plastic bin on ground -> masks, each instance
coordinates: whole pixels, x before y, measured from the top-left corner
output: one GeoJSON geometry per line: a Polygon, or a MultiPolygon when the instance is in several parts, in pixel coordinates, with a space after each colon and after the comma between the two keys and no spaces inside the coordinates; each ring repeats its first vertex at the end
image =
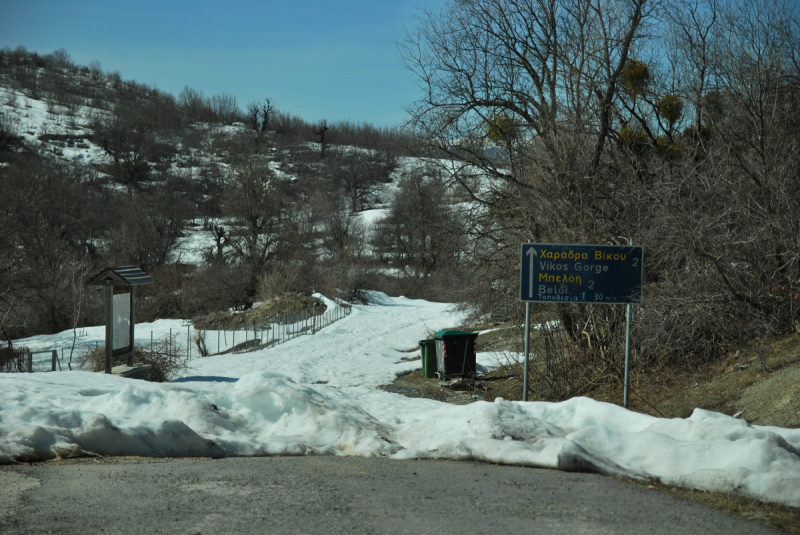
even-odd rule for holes
{"type": "Polygon", "coordinates": [[[463,378],[476,378],[476,344],[478,333],[453,330],[443,330],[437,332],[434,337],[436,348],[437,374],[440,379],[447,380],[457,375],[463,378]]]}

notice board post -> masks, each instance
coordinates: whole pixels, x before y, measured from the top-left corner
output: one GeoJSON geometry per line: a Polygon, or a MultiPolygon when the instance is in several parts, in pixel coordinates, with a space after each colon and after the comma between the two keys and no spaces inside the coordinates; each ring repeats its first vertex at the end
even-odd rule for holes
{"type": "Polygon", "coordinates": [[[520,290],[520,300],[526,303],[525,350],[525,374],[523,388],[523,401],[527,401],[529,358],[530,302],[554,303],[627,304],[624,406],[628,408],[631,305],[641,302],[642,296],[643,250],[630,240],[629,246],[525,243],[521,245],[520,290]]]}
{"type": "Polygon", "coordinates": [[[151,277],[136,266],[125,266],[117,268],[107,268],[87,281],[86,285],[97,285],[105,287],[105,318],[106,322],[105,335],[105,372],[110,374],[115,363],[120,360],[125,360],[128,366],[133,366],[134,352],[134,338],[136,286],[150,284],[154,282],[151,277]]]}

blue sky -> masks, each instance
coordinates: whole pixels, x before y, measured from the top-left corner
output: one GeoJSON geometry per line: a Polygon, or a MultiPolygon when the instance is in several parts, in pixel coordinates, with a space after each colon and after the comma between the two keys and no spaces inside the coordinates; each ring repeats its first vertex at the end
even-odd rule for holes
{"type": "Polygon", "coordinates": [[[0,47],[24,45],[28,50],[47,54],[63,46],[76,63],[85,65],[97,59],[106,71],[120,71],[124,79],[131,79],[177,94],[187,84],[208,96],[224,92],[235,95],[242,109],[248,102],[270,97],[279,109],[310,119],[367,121],[377,125],[398,125],[407,117],[402,108],[418,97],[416,80],[399,59],[396,43],[405,36],[405,28],[412,29],[417,8],[439,9],[445,0],[232,0],[225,2],[206,0],[181,1],[51,0],[0,0],[0,47]]]}

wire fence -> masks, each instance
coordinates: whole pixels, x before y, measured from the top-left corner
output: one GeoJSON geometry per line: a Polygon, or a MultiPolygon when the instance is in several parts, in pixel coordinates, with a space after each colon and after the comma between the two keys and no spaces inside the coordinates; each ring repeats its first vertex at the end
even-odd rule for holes
{"type": "MultiPolygon", "coordinates": [[[[212,324],[194,325],[195,331],[194,344],[199,356],[210,356],[229,353],[246,352],[275,346],[304,335],[313,334],[350,314],[352,309],[348,304],[338,304],[334,307],[329,307],[321,314],[316,314],[316,306],[291,313],[286,313],[276,316],[251,320],[233,321],[231,328],[223,328],[222,322],[218,322],[216,326],[212,324]]],[[[187,345],[191,346],[191,329],[187,326],[187,345]]],[[[192,347],[188,349],[190,359],[192,347]]]]}
{"type": "MultiPolygon", "coordinates": [[[[214,324],[188,324],[180,328],[170,328],[168,335],[155,336],[154,331],[150,331],[149,348],[150,352],[166,341],[170,355],[176,349],[185,350],[187,359],[260,350],[276,346],[304,335],[312,335],[351,314],[352,308],[350,304],[336,301],[336,306],[328,307],[321,313],[317,313],[316,306],[290,313],[250,320],[245,320],[214,324]],[[185,334],[185,347],[182,338],[185,334]]],[[[72,350],[71,346],[30,351],[27,347],[16,349],[5,358],[0,354],[0,372],[23,373],[67,370],[65,355],[69,356],[72,350]]],[[[94,341],[95,350],[100,347],[101,341],[94,341]]],[[[141,339],[137,337],[137,347],[142,347],[141,339]]],[[[91,344],[84,344],[86,350],[91,348],[91,344]]]]}

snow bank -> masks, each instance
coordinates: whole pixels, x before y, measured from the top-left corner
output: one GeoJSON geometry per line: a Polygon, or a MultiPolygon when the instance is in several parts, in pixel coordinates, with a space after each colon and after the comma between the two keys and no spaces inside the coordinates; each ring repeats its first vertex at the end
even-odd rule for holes
{"type": "Polygon", "coordinates": [[[0,427],[0,460],[48,459],[83,450],[106,455],[173,456],[206,456],[338,454],[367,456],[392,454],[400,449],[389,440],[390,430],[357,406],[341,401],[333,402],[309,386],[298,385],[284,376],[267,372],[252,373],[235,382],[215,381],[198,388],[191,388],[198,382],[182,382],[161,385],[84,372],[16,375],[3,379],[5,390],[0,427]]]}
{"type": "Polygon", "coordinates": [[[415,345],[427,332],[460,323],[445,305],[376,294],[372,300],[386,305],[354,306],[352,314],[313,336],[301,336],[273,349],[194,360],[191,375],[169,384],[154,384],[87,372],[8,374],[0,375],[0,462],[71,456],[91,452],[107,455],[181,456],[301,455],[318,454],[473,460],[571,470],[585,470],[637,480],[655,479],[671,485],[744,495],[800,507],[800,430],[755,426],[727,416],[697,409],[688,419],[659,419],[582,397],[559,403],[494,401],[455,406],[431,400],[408,398],[374,388],[387,383],[399,372],[420,364],[401,361],[402,351],[415,345]]]}

